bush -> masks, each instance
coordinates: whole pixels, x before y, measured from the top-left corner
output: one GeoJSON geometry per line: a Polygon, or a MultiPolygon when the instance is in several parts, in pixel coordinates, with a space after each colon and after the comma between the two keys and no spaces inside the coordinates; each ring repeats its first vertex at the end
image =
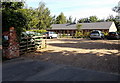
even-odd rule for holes
{"type": "Polygon", "coordinates": [[[76,31],[75,36],[76,38],[80,38],[84,36],[82,32],[78,31],[76,31]]]}
{"type": "Polygon", "coordinates": [[[108,32],[102,32],[106,37],[108,34],[108,32]]]}
{"type": "Polygon", "coordinates": [[[63,35],[62,33],[62,37],[66,37],[68,36],[64,33],[63,35]]]}
{"type": "Polygon", "coordinates": [[[43,33],[48,32],[46,30],[42,29],[40,30],[29,30],[27,31],[31,31],[39,33],[43,33]]]}
{"type": "Polygon", "coordinates": [[[85,32],[84,34],[84,38],[88,38],[90,34],[90,32],[85,32]]]}

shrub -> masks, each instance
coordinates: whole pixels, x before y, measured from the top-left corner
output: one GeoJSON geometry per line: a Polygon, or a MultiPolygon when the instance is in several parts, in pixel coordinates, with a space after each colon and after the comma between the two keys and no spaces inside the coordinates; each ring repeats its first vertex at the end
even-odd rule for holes
{"type": "Polygon", "coordinates": [[[27,31],[31,31],[39,33],[43,33],[48,32],[46,30],[42,29],[40,30],[29,30],[27,31]]]}
{"type": "Polygon", "coordinates": [[[62,33],[62,37],[66,37],[68,36],[64,33],[63,35],[62,33]]]}
{"type": "Polygon", "coordinates": [[[102,32],[106,37],[108,34],[108,32],[102,32]]]}
{"type": "Polygon", "coordinates": [[[85,32],[84,34],[84,38],[88,38],[90,34],[90,32],[85,32]]]}
{"type": "Polygon", "coordinates": [[[84,36],[82,32],[78,31],[76,31],[75,36],[76,38],[80,38],[84,36]]]}

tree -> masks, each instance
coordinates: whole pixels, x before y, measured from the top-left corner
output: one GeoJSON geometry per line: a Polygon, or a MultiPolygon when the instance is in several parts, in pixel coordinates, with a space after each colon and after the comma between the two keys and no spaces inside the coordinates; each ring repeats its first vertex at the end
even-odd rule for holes
{"type": "Polygon", "coordinates": [[[56,24],[56,17],[55,14],[52,18],[52,24],[56,24]]]}
{"type": "Polygon", "coordinates": [[[120,5],[119,7],[120,3],[120,0],[118,3],[119,5],[114,7],[112,10],[118,13],[120,13],[120,5]]]}
{"type": "Polygon", "coordinates": [[[120,16],[116,16],[114,22],[117,28],[118,32],[120,32],[120,16]]]}
{"type": "Polygon", "coordinates": [[[81,24],[77,24],[76,26],[78,31],[81,31],[81,27],[82,25],[81,24]]]}
{"type": "Polygon", "coordinates": [[[66,18],[62,12],[61,11],[60,15],[57,16],[56,20],[56,24],[63,24],[67,23],[67,22],[66,18]]]}
{"type": "Polygon", "coordinates": [[[103,19],[100,19],[96,22],[105,22],[107,20],[103,19]]]}
{"type": "Polygon", "coordinates": [[[39,21],[38,22],[37,27],[38,29],[42,29],[51,28],[50,25],[51,27],[52,21],[52,17],[50,15],[50,10],[49,9],[45,7],[45,3],[41,2],[40,1],[39,6],[36,10],[37,12],[37,17],[39,21]]]}
{"type": "Polygon", "coordinates": [[[67,23],[71,23],[69,24],[74,23],[72,21],[72,17],[70,15],[69,18],[68,17],[67,23]]]}
{"type": "MultiPolygon", "coordinates": [[[[120,16],[116,16],[114,21],[117,28],[118,32],[120,32],[120,16]]],[[[112,10],[118,13],[120,13],[120,6],[118,5],[119,6],[115,6],[112,10]]],[[[118,3],[120,4],[120,0],[118,3]]]]}
{"type": "Polygon", "coordinates": [[[30,30],[32,28],[36,28],[36,26],[38,22],[38,20],[36,10],[35,10],[31,8],[24,8],[26,9],[22,9],[21,8],[20,13],[21,11],[26,18],[26,22],[25,27],[26,30],[30,30]]]}
{"type": "Polygon", "coordinates": [[[75,25],[76,23],[76,17],[73,22],[75,25]]]}
{"type": "Polygon", "coordinates": [[[20,35],[22,31],[25,27],[26,21],[27,21],[25,15],[24,17],[23,13],[20,12],[21,8],[22,10],[24,6],[24,3],[22,2],[2,2],[2,31],[8,31],[9,29],[9,27],[15,27],[15,29],[17,32],[18,37],[20,37],[20,35]]]}
{"type": "Polygon", "coordinates": [[[97,22],[98,20],[97,16],[90,16],[89,18],[90,22],[97,22]]]}
{"type": "Polygon", "coordinates": [[[75,36],[76,37],[82,37],[83,36],[83,32],[81,32],[81,27],[82,25],[81,24],[77,24],[76,27],[78,31],[76,31],[75,36]]]}
{"type": "Polygon", "coordinates": [[[109,15],[106,20],[107,21],[114,21],[115,19],[113,15],[109,15]]]}
{"type": "Polygon", "coordinates": [[[78,20],[78,23],[89,23],[90,22],[89,18],[82,18],[78,20]]]}

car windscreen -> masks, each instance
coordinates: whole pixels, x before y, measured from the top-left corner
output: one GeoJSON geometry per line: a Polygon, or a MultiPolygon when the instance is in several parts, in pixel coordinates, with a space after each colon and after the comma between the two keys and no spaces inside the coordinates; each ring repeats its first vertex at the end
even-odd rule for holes
{"type": "Polygon", "coordinates": [[[114,35],[118,33],[115,32],[109,32],[109,35],[114,35]]]}
{"type": "Polygon", "coordinates": [[[99,34],[99,32],[91,32],[91,34],[99,34]]]}
{"type": "Polygon", "coordinates": [[[49,32],[49,34],[57,34],[54,32],[49,32]]]}

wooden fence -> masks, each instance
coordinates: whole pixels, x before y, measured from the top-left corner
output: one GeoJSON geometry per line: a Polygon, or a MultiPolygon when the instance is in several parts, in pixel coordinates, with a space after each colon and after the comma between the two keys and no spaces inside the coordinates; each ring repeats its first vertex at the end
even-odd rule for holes
{"type": "Polygon", "coordinates": [[[46,42],[45,38],[44,40],[42,36],[35,36],[31,37],[23,37],[21,38],[20,47],[20,55],[23,54],[35,51],[35,50],[39,50],[46,47],[46,42]]]}

